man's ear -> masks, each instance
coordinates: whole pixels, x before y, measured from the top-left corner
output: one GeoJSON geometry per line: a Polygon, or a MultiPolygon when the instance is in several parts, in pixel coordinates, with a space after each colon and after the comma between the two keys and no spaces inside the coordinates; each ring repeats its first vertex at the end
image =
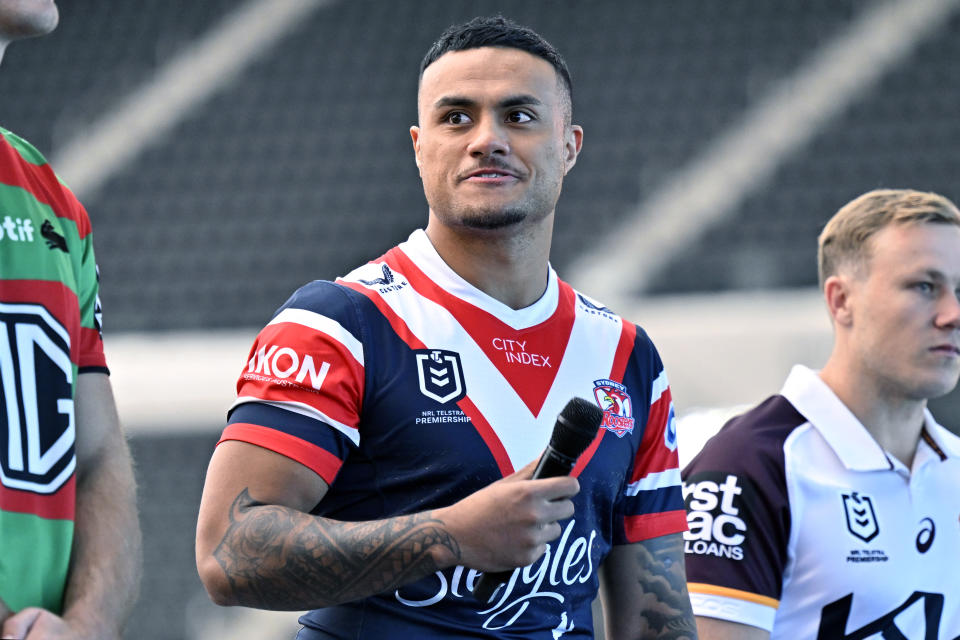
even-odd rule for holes
{"type": "Polygon", "coordinates": [[[415,162],[419,172],[421,168],[419,140],[420,131],[418,126],[414,125],[410,127],[410,131],[415,157],[415,162]]]}
{"type": "Polygon", "coordinates": [[[854,283],[850,275],[832,275],[826,279],[823,287],[824,297],[828,310],[835,325],[846,327],[850,326],[853,320],[852,297],[854,283]]]}
{"type": "Polygon", "coordinates": [[[564,175],[566,175],[574,166],[582,146],[583,136],[583,130],[581,126],[577,125],[570,125],[565,133],[564,175]]]}

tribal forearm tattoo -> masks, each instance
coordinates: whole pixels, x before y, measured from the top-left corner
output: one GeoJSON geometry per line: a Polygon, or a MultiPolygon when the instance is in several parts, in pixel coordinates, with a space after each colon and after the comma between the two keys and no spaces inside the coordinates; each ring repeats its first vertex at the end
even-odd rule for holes
{"type": "Polygon", "coordinates": [[[227,531],[213,554],[227,576],[238,605],[281,610],[306,610],[349,601],[390,590],[435,572],[438,568],[431,555],[434,546],[445,547],[455,560],[461,556],[458,544],[442,527],[443,523],[426,513],[361,523],[340,522],[310,515],[290,508],[259,503],[244,488],[231,505],[227,531]]]}
{"type": "Polygon", "coordinates": [[[695,640],[698,636],[687,589],[682,536],[670,535],[651,539],[634,546],[638,549],[636,560],[642,571],[638,571],[638,580],[644,595],[641,605],[641,614],[646,623],[647,633],[643,638],[656,638],[662,640],[695,640]]]}

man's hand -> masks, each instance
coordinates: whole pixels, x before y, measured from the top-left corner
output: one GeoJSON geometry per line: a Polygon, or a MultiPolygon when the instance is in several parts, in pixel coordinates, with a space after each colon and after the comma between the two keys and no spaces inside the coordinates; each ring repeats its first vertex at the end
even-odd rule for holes
{"type": "Polygon", "coordinates": [[[84,635],[71,628],[64,619],[44,609],[33,607],[28,607],[6,619],[2,627],[1,639],[32,640],[84,640],[84,635]]]}
{"type": "Polygon", "coordinates": [[[433,516],[441,521],[460,546],[461,556],[457,563],[475,569],[485,571],[502,571],[531,564],[545,553],[547,543],[559,537],[563,531],[557,521],[569,518],[575,513],[571,498],[579,492],[579,482],[573,477],[560,477],[531,480],[538,461],[534,460],[522,469],[480,490],[449,507],[435,510],[433,516]]]}
{"type": "Polygon", "coordinates": [[[308,514],[309,510],[324,498],[328,486],[315,472],[286,456],[242,441],[225,441],[215,449],[207,474],[197,528],[197,565],[202,580],[215,603],[281,610],[317,609],[390,591],[456,564],[492,572],[531,564],[545,552],[546,543],[562,535],[557,521],[574,515],[572,497],[580,490],[577,479],[566,477],[531,480],[536,462],[446,508],[370,521],[346,522],[308,514]]]}

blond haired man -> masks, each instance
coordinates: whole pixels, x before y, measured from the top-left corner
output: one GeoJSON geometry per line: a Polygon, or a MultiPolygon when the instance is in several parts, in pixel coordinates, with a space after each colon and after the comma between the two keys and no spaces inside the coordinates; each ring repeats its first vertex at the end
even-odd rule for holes
{"type": "Polygon", "coordinates": [[[960,636],[960,583],[956,575],[960,533],[960,439],[936,423],[927,409],[927,400],[950,393],[960,377],[960,214],[954,204],[940,195],[907,190],[876,190],[862,195],[843,207],[826,225],[819,242],[820,281],[835,333],[833,352],[820,372],[795,366],[780,393],[727,424],[684,471],[684,490],[690,530],[685,536],[687,575],[701,639],[815,639],[917,638],[949,640],[960,636]]]}

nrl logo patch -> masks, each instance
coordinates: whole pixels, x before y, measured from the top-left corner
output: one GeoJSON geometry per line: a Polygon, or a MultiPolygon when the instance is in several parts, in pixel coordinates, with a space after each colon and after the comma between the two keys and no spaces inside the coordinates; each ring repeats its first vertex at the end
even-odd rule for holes
{"type": "Polygon", "coordinates": [[[632,401],[624,385],[608,379],[601,379],[594,382],[595,386],[594,393],[598,405],[603,411],[604,416],[601,426],[621,438],[633,431],[635,422],[632,410],[632,401]]]}
{"type": "Polygon", "coordinates": [[[466,394],[465,384],[459,354],[452,351],[432,349],[415,350],[419,384],[420,390],[423,395],[442,404],[457,401],[463,398],[466,394]]]}
{"type": "Polygon", "coordinates": [[[865,542],[869,542],[879,534],[879,528],[871,497],[854,492],[842,494],[847,526],[850,533],[865,542]]]}

